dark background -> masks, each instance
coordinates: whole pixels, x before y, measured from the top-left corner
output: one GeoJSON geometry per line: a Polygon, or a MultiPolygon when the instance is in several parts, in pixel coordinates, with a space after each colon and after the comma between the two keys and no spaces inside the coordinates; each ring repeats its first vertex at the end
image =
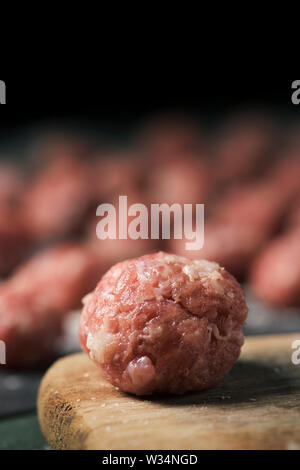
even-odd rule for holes
{"type": "Polygon", "coordinates": [[[291,100],[293,79],[267,78],[238,75],[229,76],[218,74],[208,77],[201,71],[184,71],[184,78],[178,73],[167,75],[160,71],[144,74],[132,71],[120,70],[113,73],[104,70],[97,73],[89,72],[70,75],[56,73],[44,75],[40,74],[4,75],[0,77],[6,84],[7,104],[0,106],[0,158],[12,158],[15,152],[18,158],[22,157],[22,151],[33,135],[45,129],[71,131],[98,141],[130,141],[130,135],[152,117],[163,114],[187,114],[201,123],[202,127],[208,135],[223,120],[240,111],[257,111],[280,120],[281,125],[297,123],[300,117],[300,106],[295,106],[291,100]]]}
{"type": "Polygon", "coordinates": [[[121,74],[112,78],[105,74],[76,76],[62,77],[58,74],[51,76],[23,76],[19,78],[2,75],[0,79],[5,81],[7,92],[7,104],[0,107],[0,120],[1,132],[16,129],[26,124],[37,124],[43,122],[55,122],[59,119],[74,121],[79,118],[88,121],[98,120],[115,125],[126,123],[130,125],[150,115],[162,112],[186,111],[206,119],[212,116],[222,116],[227,113],[247,108],[267,109],[270,113],[278,111],[300,117],[300,106],[292,105],[291,98],[292,92],[291,85],[294,79],[254,78],[237,77],[233,78],[226,77],[208,78],[201,74],[188,76],[188,71],[184,80],[159,75],[153,78],[136,76],[132,78],[121,74]]]}

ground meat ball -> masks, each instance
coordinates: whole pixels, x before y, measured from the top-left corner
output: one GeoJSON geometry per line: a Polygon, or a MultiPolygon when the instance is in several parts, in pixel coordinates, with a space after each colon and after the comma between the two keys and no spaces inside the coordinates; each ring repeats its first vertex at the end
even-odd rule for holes
{"type": "Polygon", "coordinates": [[[185,155],[183,159],[172,162],[172,164],[166,163],[161,163],[150,170],[148,180],[148,186],[147,197],[149,204],[156,203],[160,203],[174,204],[172,203],[186,204],[190,203],[193,204],[206,202],[208,195],[211,190],[211,179],[210,170],[208,164],[203,160],[185,155]]]}
{"type": "Polygon", "coordinates": [[[94,149],[94,146],[91,141],[88,141],[81,136],[67,133],[66,130],[62,133],[58,132],[48,132],[40,134],[34,141],[31,150],[31,154],[33,157],[33,162],[39,166],[41,162],[46,163],[50,163],[56,160],[62,160],[71,159],[82,160],[88,157],[94,149]]]}
{"type": "Polygon", "coordinates": [[[260,299],[273,306],[296,306],[300,305],[300,251],[299,247],[300,233],[300,229],[298,228],[271,241],[254,262],[251,269],[250,280],[250,284],[254,292],[260,299]]]}
{"type": "Polygon", "coordinates": [[[6,205],[9,207],[14,207],[19,201],[21,197],[24,186],[24,179],[19,169],[12,165],[7,163],[0,163],[0,205],[6,205]]]}
{"type": "Polygon", "coordinates": [[[230,271],[239,279],[243,278],[248,267],[249,263],[258,252],[265,239],[264,233],[249,225],[243,225],[227,224],[223,222],[213,221],[208,221],[205,225],[204,231],[205,235],[203,249],[192,251],[185,248],[188,239],[172,239],[169,243],[170,251],[182,256],[193,259],[203,258],[212,261],[216,261],[230,271]]]}
{"type": "Polygon", "coordinates": [[[103,272],[103,266],[100,257],[96,257],[94,253],[89,247],[76,243],[65,243],[47,249],[36,255],[21,266],[10,280],[18,292],[31,295],[36,297],[36,301],[41,309],[46,309],[63,314],[79,306],[82,298],[95,284],[103,272]]]}
{"type": "Polygon", "coordinates": [[[87,165],[75,159],[65,158],[58,158],[48,164],[36,177],[27,190],[24,197],[24,217],[27,222],[28,230],[33,238],[39,242],[43,242],[46,240],[55,240],[72,234],[80,229],[81,224],[89,210],[91,197],[89,183],[90,178],[89,169],[87,165]]]}
{"type": "Polygon", "coordinates": [[[30,238],[26,232],[23,222],[22,213],[16,208],[10,208],[0,203],[0,276],[5,276],[21,261],[28,251],[30,244],[30,238]]]}
{"type": "Polygon", "coordinates": [[[6,348],[6,367],[11,368],[29,368],[43,365],[53,356],[57,339],[62,335],[63,322],[63,317],[58,315],[53,311],[48,309],[41,309],[38,299],[30,293],[19,292],[14,285],[8,281],[0,287],[0,339],[5,342],[6,348]]]}
{"type": "Polygon", "coordinates": [[[299,188],[300,172],[300,147],[296,148],[298,149],[294,149],[281,154],[279,159],[270,173],[270,177],[272,180],[274,185],[277,189],[280,188],[279,192],[284,199],[289,202],[293,201],[293,199],[299,195],[300,186],[299,188]]]}
{"type": "Polygon", "coordinates": [[[23,258],[29,248],[30,242],[30,238],[27,232],[22,211],[19,205],[24,183],[21,173],[13,166],[3,162],[0,166],[0,276],[6,276],[23,258]]]}
{"type": "Polygon", "coordinates": [[[100,281],[94,292],[85,298],[79,334],[82,347],[96,363],[100,365],[110,382],[124,391],[139,395],[158,393],[172,393],[179,394],[190,391],[200,391],[214,386],[232,367],[239,355],[243,340],[242,326],[246,318],[247,312],[243,291],[235,279],[217,264],[205,261],[193,261],[162,252],[122,262],[110,269],[100,281]]]}
{"type": "Polygon", "coordinates": [[[298,198],[292,205],[290,211],[290,213],[288,214],[286,222],[287,222],[287,226],[291,228],[300,227],[300,199],[298,196],[298,198]]]}
{"type": "Polygon", "coordinates": [[[48,249],[38,254],[21,266],[12,277],[0,286],[0,338],[7,344],[7,367],[12,368],[24,368],[39,365],[49,358],[55,351],[56,343],[60,336],[65,316],[73,309],[79,307],[82,297],[88,293],[103,273],[102,262],[88,247],[73,243],[68,243],[48,249]]]}
{"type": "Polygon", "coordinates": [[[215,147],[216,160],[215,165],[215,177],[219,184],[228,183],[245,180],[258,174],[267,166],[269,162],[270,152],[274,146],[275,139],[272,127],[269,122],[257,117],[251,116],[241,117],[230,122],[223,131],[215,147]]]}
{"type": "Polygon", "coordinates": [[[116,199],[121,195],[130,195],[138,191],[141,179],[142,167],[141,162],[133,155],[127,154],[112,154],[96,160],[91,168],[91,178],[90,182],[94,200],[98,204],[105,202],[110,202],[116,199]]]}
{"type": "Polygon", "coordinates": [[[181,158],[185,155],[203,150],[204,146],[203,137],[201,132],[195,122],[182,116],[168,116],[164,115],[156,118],[146,125],[140,134],[139,141],[142,153],[153,162],[161,164],[162,162],[171,163],[176,159],[181,158]]]}
{"type": "Polygon", "coordinates": [[[242,186],[237,186],[232,188],[218,201],[213,210],[213,216],[223,222],[227,224],[238,226],[250,225],[261,232],[268,238],[278,227],[283,214],[287,205],[287,200],[284,194],[279,189],[278,184],[271,180],[265,180],[263,179],[251,184],[242,186]]]}

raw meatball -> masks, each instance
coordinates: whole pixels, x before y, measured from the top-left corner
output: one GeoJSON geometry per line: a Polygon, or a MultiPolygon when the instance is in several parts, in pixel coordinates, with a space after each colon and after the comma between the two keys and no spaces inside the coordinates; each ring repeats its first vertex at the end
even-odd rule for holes
{"type": "Polygon", "coordinates": [[[79,306],[82,298],[95,284],[103,272],[101,260],[87,247],[70,243],[48,249],[32,258],[20,267],[13,276],[0,286],[0,338],[7,344],[7,367],[12,368],[24,368],[39,365],[49,358],[55,352],[57,341],[61,334],[65,316],[73,309],[79,306]]]}
{"type": "Polygon", "coordinates": [[[280,188],[279,194],[289,203],[293,201],[293,199],[299,195],[300,165],[300,145],[297,149],[289,150],[287,152],[282,154],[278,161],[275,165],[273,169],[270,173],[270,177],[273,181],[274,187],[280,188]]]}
{"type": "Polygon", "coordinates": [[[79,230],[81,224],[89,210],[91,197],[89,183],[90,178],[88,166],[78,160],[68,158],[64,159],[57,159],[47,165],[44,170],[39,173],[25,194],[24,201],[24,217],[27,222],[28,230],[33,238],[39,242],[58,239],[70,235],[79,230]]]}
{"type": "Polygon", "coordinates": [[[227,192],[219,201],[215,208],[213,213],[214,217],[227,224],[238,226],[251,226],[257,230],[264,234],[265,238],[269,238],[278,227],[287,205],[287,201],[284,194],[278,190],[278,184],[271,180],[263,179],[248,185],[234,187],[227,192]]]}
{"type": "Polygon", "coordinates": [[[6,163],[1,163],[0,166],[0,276],[6,276],[24,257],[31,243],[30,237],[27,232],[26,226],[23,215],[19,205],[21,199],[24,182],[21,174],[18,169],[11,165],[6,163]]]}
{"type": "Polygon", "coordinates": [[[193,204],[206,202],[208,195],[211,190],[211,185],[210,170],[208,164],[203,160],[185,155],[182,160],[173,161],[171,165],[168,163],[161,163],[150,170],[149,175],[147,196],[149,204],[156,203],[166,203],[170,205],[174,203],[185,204],[193,204]]]}
{"type": "Polygon", "coordinates": [[[65,129],[63,133],[57,132],[48,132],[40,134],[33,142],[31,150],[31,154],[33,157],[33,163],[39,166],[41,162],[48,164],[60,160],[84,160],[89,156],[94,149],[91,141],[88,141],[81,136],[68,133],[65,129]]]}
{"type": "Polygon", "coordinates": [[[86,297],[80,324],[80,341],[83,349],[102,369],[111,383],[125,391],[138,395],[145,395],[155,393],[172,393],[179,394],[190,391],[200,391],[214,386],[232,367],[239,355],[243,340],[242,326],[247,316],[247,309],[243,292],[237,281],[227,272],[216,263],[199,260],[193,261],[162,252],[122,262],[110,269],[100,281],[94,292],[86,297]]]}
{"type": "Polygon", "coordinates": [[[238,279],[242,279],[249,265],[249,263],[258,252],[265,239],[264,233],[249,225],[227,224],[223,222],[213,221],[208,221],[205,225],[205,232],[204,245],[202,249],[193,251],[185,249],[185,245],[188,240],[184,239],[173,239],[169,241],[170,251],[182,256],[193,259],[202,258],[219,263],[235,275],[238,279]]]}
{"type": "Polygon", "coordinates": [[[89,247],[76,243],[65,243],[47,249],[36,255],[21,266],[10,280],[10,283],[15,285],[17,290],[27,295],[28,293],[35,297],[41,309],[54,310],[61,314],[63,314],[79,306],[82,298],[95,284],[103,272],[103,264],[100,257],[96,257],[94,253],[89,247]]]}
{"type": "Polygon", "coordinates": [[[56,342],[62,333],[63,327],[63,317],[56,314],[54,310],[48,309],[42,309],[37,298],[29,293],[19,292],[14,284],[7,282],[0,287],[0,339],[5,342],[6,348],[6,367],[11,368],[29,368],[43,365],[51,359],[55,351],[56,342]]]}
{"type": "Polygon", "coordinates": [[[8,163],[0,163],[0,204],[7,206],[11,208],[15,206],[20,200],[24,186],[24,179],[20,171],[14,166],[8,163]]]}
{"type": "Polygon", "coordinates": [[[260,299],[273,306],[300,306],[300,250],[299,246],[300,234],[300,229],[298,228],[271,241],[254,262],[251,270],[250,281],[251,286],[254,292],[260,299]]]}
{"type": "Polygon", "coordinates": [[[258,174],[268,165],[270,158],[270,152],[274,146],[274,136],[272,126],[269,122],[265,121],[261,118],[252,116],[244,116],[229,123],[223,133],[216,145],[215,149],[216,157],[215,174],[218,184],[230,183],[245,180],[258,174]]]}
{"type": "Polygon", "coordinates": [[[139,138],[141,146],[141,150],[146,157],[153,162],[161,164],[162,162],[172,164],[177,158],[181,159],[185,155],[203,150],[204,146],[203,138],[197,124],[193,120],[183,116],[168,116],[164,115],[154,119],[144,127],[139,138]]]}
{"type": "Polygon", "coordinates": [[[138,191],[141,177],[141,164],[137,158],[133,155],[121,154],[112,154],[96,160],[91,169],[91,190],[93,194],[93,198],[97,205],[103,202],[110,202],[116,199],[121,195],[130,195],[138,191]]]}
{"type": "Polygon", "coordinates": [[[22,214],[20,212],[17,208],[10,208],[0,203],[0,276],[6,276],[23,258],[26,254],[30,246],[30,238],[26,232],[23,222],[22,214]]]}
{"type": "Polygon", "coordinates": [[[287,225],[289,228],[293,228],[300,227],[300,199],[299,196],[293,204],[287,217],[287,225]]]}

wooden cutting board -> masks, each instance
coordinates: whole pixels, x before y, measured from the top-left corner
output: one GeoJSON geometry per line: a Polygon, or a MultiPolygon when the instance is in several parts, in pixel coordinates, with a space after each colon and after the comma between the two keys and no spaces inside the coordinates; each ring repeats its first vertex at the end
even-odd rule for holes
{"type": "Polygon", "coordinates": [[[38,410],[41,429],[47,441],[53,449],[152,449],[300,449],[300,366],[292,363],[292,343],[300,338],[300,334],[247,338],[242,354],[238,362],[217,388],[209,391],[180,397],[137,398],[123,393],[106,382],[98,368],[83,354],[75,354],[57,361],[49,370],[41,383],[38,400],[38,410]]]}

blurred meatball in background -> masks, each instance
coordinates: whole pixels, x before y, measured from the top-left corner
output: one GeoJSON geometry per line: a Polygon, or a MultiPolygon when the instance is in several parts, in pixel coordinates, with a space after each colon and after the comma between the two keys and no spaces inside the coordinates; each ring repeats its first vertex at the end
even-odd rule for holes
{"type": "Polygon", "coordinates": [[[227,191],[214,207],[213,212],[214,217],[223,222],[235,226],[252,226],[265,234],[265,237],[271,236],[274,231],[278,228],[285,209],[287,208],[287,202],[286,194],[278,189],[277,183],[269,180],[259,180],[259,181],[246,185],[233,188],[227,191]]]}
{"type": "Polygon", "coordinates": [[[193,204],[207,202],[209,194],[212,189],[210,168],[207,162],[199,157],[188,155],[183,155],[183,159],[175,161],[171,164],[164,162],[154,165],[153,169],[149,171],[147,186],[147,197],[150,203],[160,203],[174,204],[172,203],[186,204],[190,203],[193,204]]]}
{"type": "Polygon", "coordinates": [[[275,163],[270,172],[270,176],[273,180],[274,185],[277,187],[278,192],[282,194],[282,195],[289,204],[292,204],[295,199],[300,195],[300,145],[299,147],[292,150],[293,151],[284,152],[280,155],[280,159],[275,163]]]}
{"type": "Polygon", "coordinates": [[[104,273],[105,269],[100,257],[96,256],[89,247],[76,243],[65,243],[39,252],[19,267],[12,276],[0,285],[0,338],[7,343],[7,368],[16,368],[38,367],[46,362],[58,352],[56,349],[58,340],[62,336],[65,318],[74,309],[80,307],[82,298],[89,292],[104,273]]]}
{"type": "Polygon", "coordinates": [[[22,211],[15,207],[7,207],[6,203],[3,206],[0,202],[0,276],[2,277],[7,275],[24,259],[31,248],[31,239],[27,232],[26,227],[24,223],[22,211]]]}
{"type": "Polygon", "coordinates": [[[47,365],[52,358],[57,354],[56,343],[62,334],[63,330],[63,317],[56,315],[54,311],[50,309],[41,309],[33,296],[28,293],[19,292],[11,283],[6,283],[0,286],[0,336],[6,345],[6,367],[10,369],[30,369],[47,365]]]}
{"type": "Polygon", "coordinates": [[[23,207],[24,217],[27,224],[28,230],[34,240],[38,243],[55,240],[72,235],[79,229],[87,214],[90,207],[91,198],[90,189],[90,173],[88,164],[79,160],[71,158],[60,158],[49,161],[39,172],[36,173],[25,192],[23,202],[23,207]]]}
{"type": "Polygon", "coordinates": [[[300,229],[300,198],[299,196],[291,205],[291,209],[286,219],[287,227],[291,228],[295,227],[299,227],[300,229]]]}
{"type": "Polygon", "coordinates": [[[169,242],[169,251],[191,259],[205,259],[211,261],[215,261],[227,269],[239,279],[243,280],[246,274],[248,265],[258,251],[263,241],[263,236],[254,228],[249,225],[245,226],[237,226],[212,220],[205,223],[204,234],[204,247],[200,250],[186,250],[186,243],[190,241],[186,239],[174,239],[169,242]]]}
{"type": "Polygon", "coordinates": [[[49,308],[50,305],[52,311],[55,311],[62,315],[75,308],[80,307],[82,297],[92,288],[94,284],[104,271],[100,257],[95,257],[93,251],[86,245],[77,243],[67,242],[42,250],[29,259],[15,271],[9,282],[14,285],[16,290],[25,294],[29,292],[35,297],[41,309],[49,308]]]}
{"type": "Polygon", "coordinates": [[[21,205],[24,192],[26,178],[25,171],[23,171],[14,164],[6,162],[0,163],[0,277],[5,276],[23,259],[30,247],[31,243],[30,236],[27,229],[21,205]]]}
{"type": "Polygon", "coordinates": [[[201,151],[205,148],[204,138],[197,122],[196,123],[191,117],[175,115],[166,115],[158,116],[147,123],[140,131],[138,135],[138,147],[141,153],[152,162],[160,164],[166,162],[172,163],[175,160],[181,160],[185,155],[201,151]]]}
{"type": "Polygon", "coordinates": [[[253,291],[261,300],[273,306],[300,306],[300,250],[299,246],[300,240],[300,228],[298,228],[273,239],[258,256],[251,267],[250,274],[250,284],[253,291]]]}
{"type": "Polygon", "coordinates": [[[235,118],[226,123],[213,145],[215,154],[215,166],[214,171],[216,182],[220,185],[236,183],[256,176],[267,168],[271,162],[272,152],[275,148],[275,143],[279,140],[273,125],[269,119],[259,116],[243,115],[235,118]]]}
{"type": "Polygon", "coordinates": [[[141,183],[143,175],[143,166],[141,161],[135,153],[119,152],[113,152],[109,154],[99,155],[98,158],[95,158],[91,167],[91,177],[90,182],[93,199],[97,205],[103,202],[111,202],[116,199],[119,195],[129,195],[140,190],[141,183]]]}
{"type": "Polygon", "coordinates": [[[19,204],[23,194],[22,195],[25,185],[25,178],[24,171],[22,172],[21,168],[18,168],[17,166],[7,162],[2,162],[4,163],[0,163],[0,206],[6,206],[12,208],[19,204]]]}
{"type": "Polygon", "coordinates": [[[33,166],[39,167],[55,161],[56,160],[85,160],[95,150],[95,145],[90,138],[85,138],[67,130],[61,131],[47,131],[43,130],[34,139],[30,148],[30,159],[33,166]]]}

